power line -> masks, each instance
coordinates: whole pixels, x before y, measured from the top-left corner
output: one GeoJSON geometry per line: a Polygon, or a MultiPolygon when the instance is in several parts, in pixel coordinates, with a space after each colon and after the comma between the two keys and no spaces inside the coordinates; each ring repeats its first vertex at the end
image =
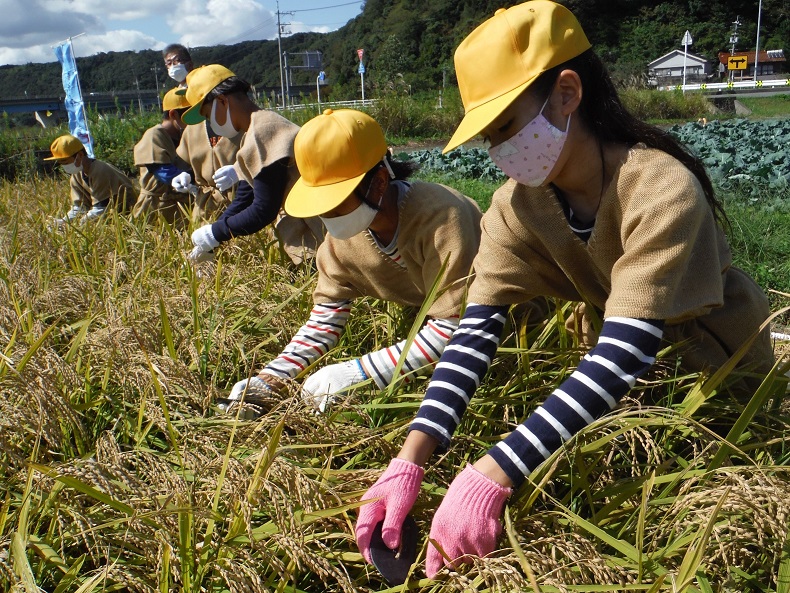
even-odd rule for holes
{"type": "Polygon", "coordinates": [[[317,11],[346,6],[348,6],[362,3],[365,0],[356,0],[358,1],[323,7],[308,9],[300,9],[290,11],[295,13],[302,12],[317,11]]]}
{"type": "Polygon", "coordinates": [[[349,21],[335,22],[329,23],[321,21],[322,22],[311,22],[299,21],[293,24],[298,24],[306,26],[311,26],[315,27],[326,26],[345,25],[349,21]]]}
{"type": "Polygon", "coordinates": [[[275,24],[275,19],[272,17],[268,19],[263,21],[257,25],[247,30],[237,34],[223,41],[218,42],[217,45],[225,45],[232,41],[237,40],[243,41],[243,38],[248,36],[268,26],[275,24]]]}

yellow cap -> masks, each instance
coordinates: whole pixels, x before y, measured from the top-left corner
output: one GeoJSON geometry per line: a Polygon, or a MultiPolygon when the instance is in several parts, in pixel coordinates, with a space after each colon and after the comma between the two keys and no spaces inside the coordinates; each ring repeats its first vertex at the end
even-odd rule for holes
{"type": "Polygon", "coordinates": [[[85,148],[80,140],[74,136],[69,134],[65,134],[55,139],[52,143],[50,149],[53,156],[42,159],[45,160],[57,160],[69,158],[85,148]]]}
{"type": "Polygon", "coordinates": [[[184,94],[191,108],[182,115],[182,121],[186,124],[198,124],[206,119],[199,112],[206,95],[222,82],[236,75],[230,69],[218,64],[213,64],[195,68],[187,74],[186,82],[187,86],[186,90],[180,89],[178,94],[184,94]]]}
{"type": "Polygon", "coordinates": [[[304,218],[321,215],[331,210],[348,198],[367,172],[383,159],[387,151],[387,145],[382,129],[376,121],[366,114],[355,110],[337,110],[327,109],[320,115],[305,123],[296,136],[294,143],[295,160],[301,176],[288,194],[284,206],[286,212],[291,216],[304,218]]]}
{"type": "Polygon", "coordinates": [[[483,23],[464,39],[455,52],[455,68],[462,100],[465,108],[465,115],[443,152],[451,150],[478,134],[491,123],[542,73],[581,54],[591,46],[577,19],[567,8],[549,0],[532,0],[507,9],[499,9],[493,17],[483,23]]]}
{"type": "Polygon", "coordinates": [[[162,100],[162,109],[164,113],[174,109],[180,109],[189,108],[190,106],[185,95],[181,93],[177,93],[178,88],[173,88],[165,94],[162,100]]]}

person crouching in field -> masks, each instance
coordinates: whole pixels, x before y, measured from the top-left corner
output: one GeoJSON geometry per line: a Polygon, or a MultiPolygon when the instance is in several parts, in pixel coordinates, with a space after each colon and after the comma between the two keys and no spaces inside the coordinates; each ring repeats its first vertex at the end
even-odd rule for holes
{"type": "MultiPolygon", "coordinates": [[[[314,306],[311,315],[280,355],[268,364],[258,375],[235,384],[229,398],[235,401],[250,392],[269,394],[281,391],[284,380],[295,378],[337,343],[351,314],[353,299],[369,296],[407,306],[421,307],[446,261],[446,270],[439,284],[439,295],[428,310],[429,319],[415,338],[402,369],[402,374],[433,366],[455,331],[471,266],[479,241],[481,211],[474,201],[441,184],[408,181],[416,166],[391,160],[382,129],[371,117],[356,110],[328,110],[305,124],[295,138],[295,157],[301,176],[286,198],[285,210],[294,217],[321,216],[328,234],[317,253],[318,280],[313,295],[314,306]]],[[[389,385],[406,342],[400,342],[390,347],[366,354],[362,358],[328,365],[307,377],[303,385],[303,395],[322,412],[335,394],[369,378],[381,389],[389,385]]]]}
{"type": "Polygon", "coordinates": [[[213,178],[219,190],[224,191],[238,184],[234,199],[214,223],[201,226],[192,235],[194,248],[189,257],[192,261],[201,261],[210,257],[215,248],[235,237],[253,234],[272,223],[281,248],[295,265],[312,259],[324,235],[321,221],[316,217],[302,219],[293,217],[281,212],[285,197],[299,175],[294,159],[293,142],[300,127],[272,111],[260,109],[249,97],[250,85],[223,66],[215,64],[195,69],[187,77],[186,97],[192,106],[183,116],[183,120],[190,128],[199,127],[208,119],[212,129],[222,136],[230,138],[243,134],[235,162],[216,171],[213,178]]]}
{"type": "Polygon", "coordinates": [[[176,93],[176,89],[172,89],[164,95],[162,102],[163,115],[162,122],[147,130],[134,148],[135,165],[140,169],[140,193],[132,213],[134,217],[161,215],[169,224],[184,218],[181,212],[186,212],[189,207],[187,194],[177,193],[171,186],[172,179],[190,167],[176,154],[176,148],[180,140],[184,125],[181,120],[181,115],[189,108],[189,104],[184,96],[176,93]]]}
{"type": "Polygon", "coordinates": [[[89,157],[81,141],[73,135],[67,134],[55,139],[50,146],[52,156],[43,160],[55,160],[70,177],[70,191],[72,206],[63,218],[54,220],[56,225],[60,226],[70,221],[83,219],[90,220],[99,217],[110,207],[125,213],[135,204],[136,196],[132,181],[123,173],[111,164],[89,157]]]}
{"type": "MultiPolygon", "coordinates": [[[[173,178],[171,185],[176,192],[190,195],[192,206],[192,220],[197,223],[212,219],[229,205],[233,197],[233,184],[219,186],[214,177],[220,175],[234,164],[241,139],[241,134],[237,132],[232,135],[213,128],[208,120],[200,119],[201,125],[187,125],[177,148],[177,155],[189,165],[190,172],[184,171],[173,178]]],[[[188,85],[191,77],[196,71],[206,67],[188,70],[185,81],[188,85]]],[[[186,86],[178,86],[177,92],[184,93],[186,86]]]]}
{"type": "Polygon", "coordinates": [[[434,541],[454,563],[489,554],[496,548],[505,501],[537,467],[578,432],[616,406],[654,362],[663,340],[678,346],[686,370],[719,368],[749,340],[755,339],[739,367],[761,377],[775,362],[767,329],[757,334],[769,315],[768,298],[750,277],[735,267],[720,222],[723,214],[703,165],[668,134],[634,118],[625,110],[607,73],[575,17],[566,8],[548,0],[533,0],[498,12],[472,32],[458,47],[454,59],[465,114],[445,152],[481,133],[488,143],[490,157],[511,179],[496,192],[482,222],[482,237],[466,308],[458,330],[441,357],[400,453],[362,498],[371,502],[361,507],[355,533],[361,553],[370,562],[370,543],[375,526],[383,519],[382,540],[393,550],[399,546],[403,521],[417,498],[426,463],[436,449],[445,449],[496,352],[508,307],[541,295],[587,304],[577,311],[581,336],[593,347],[569,377],[526,419],[475,463],[462,469],[450,486],[432,520],[426,570],[431,578],[447,563],[434,541]]]}

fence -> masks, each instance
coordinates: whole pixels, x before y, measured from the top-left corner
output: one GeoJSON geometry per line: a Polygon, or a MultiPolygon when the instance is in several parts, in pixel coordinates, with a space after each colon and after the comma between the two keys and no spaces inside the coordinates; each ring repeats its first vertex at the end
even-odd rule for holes
{"type": "Polygon", "coordinates": [[[733,81],[718,83],[693,83],[659,86],[657,90],[694,90],[708,92],[720,92],[744,90],[768,90],[778,88],[782,88],[787,89],[790,93],[790,77],[786,78],[769,80],[753,80],[733,81]]]}
{"type": "Polygon", "coordinates": [[[277,106],[272,109],[279,111],[298,111],[306,109],[314,109],[321,110],[329,108],[355,108],[374,105],[376,101],[375,99],[368,99],[364,100],[338,101],[329,101],[318,103],[308,103],[289,105],[283,108],[282,106],[277,106]]]}

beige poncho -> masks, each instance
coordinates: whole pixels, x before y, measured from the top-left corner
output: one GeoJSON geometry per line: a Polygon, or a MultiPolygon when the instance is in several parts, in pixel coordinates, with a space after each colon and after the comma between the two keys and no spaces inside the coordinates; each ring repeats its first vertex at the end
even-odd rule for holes
{"type": "MultiPolygon", "coordinates": [[[[586,244],[571,231],[556,195],[551,187],[529,188],[509,180],[494,196],[491,209],[484,215],[480,250],[474,264],[476,276],[470,289],[469,301],[489,305],[518,304],[540,295],[585,302],[606,316],[620,316],[666,320],[666,337],[675,342],[688,339],[692,346],[683,361],[691,368],[722,365],[770,314],[766,297],[760,288],[745,274],[731,265],[730,249],[695,176],[679,162],[663,152],[639,146],[632,148],[602,198],[591,237],[586,244]]],[[[764,367],[774,361],[766,331],[745,360],[764,367]]]]}
{"type": "Polygon", "coordinates": [[[405,267],[395,262],[378,248],[367,231],[346,240],[338,240],[328,235],[317,254],[318,281],[313,297],[315,304],[354,299],[363,296],[371,296],[404,305],[420,307],[431,288],[445,259],[449,257],[446,273],[440,285],[441,293],[428,311],[429,317],[446,318],[459,315],[472,264],[479,242],[481,213],[476,203],[452,189],[439,184],[413,182],[410,189],[400,202],[400,214],[397,246],[405,267]]]}
{"type": "Polygon", "coordinates": [[[93,160],[90,166],[90,177],[81,171],[70,176],[70,191],[73,204],[88,210],[97,204],[109,200],[108,208],[114,208],[125,213],[137,200],[132,181],[123,173],[111,164],[98,160],[93,160]]]}
{"type": "Polygon", "coordinates": [[[188,207],[189,194],[175,192],[170,185],[159,181],[149,167],[151,165],[165,165],[172,164],[182,170],[186,170],[190,167],[177,155],[175,142],[160,124],[145,131],[140,141],[134,147],[134,163],[140,170],[140,193],[133,211],[134,217],[146,213],[161,212],[170,223],[178,212],[178,203],[188,207]]]}
{"type": "MultiPolygon", "coordinates": [[[[289,173],[282,201],[300,176],[294,160],[294,139],[300,128],[280,115],[268,110],[259,110],[251,114],[250,126],[242,138],[241,145],[236,157],[235,168],[240,178],[253,186],[255,177],[266,167],[284,158],[290,159],[289,173]]],[[[310,260],[323,239],[324,231],[319,217],[304,219],[293,218],[281,210],[273,229],[282,249],[295,264],[301,263],[306,256],[310,260]]]]}

